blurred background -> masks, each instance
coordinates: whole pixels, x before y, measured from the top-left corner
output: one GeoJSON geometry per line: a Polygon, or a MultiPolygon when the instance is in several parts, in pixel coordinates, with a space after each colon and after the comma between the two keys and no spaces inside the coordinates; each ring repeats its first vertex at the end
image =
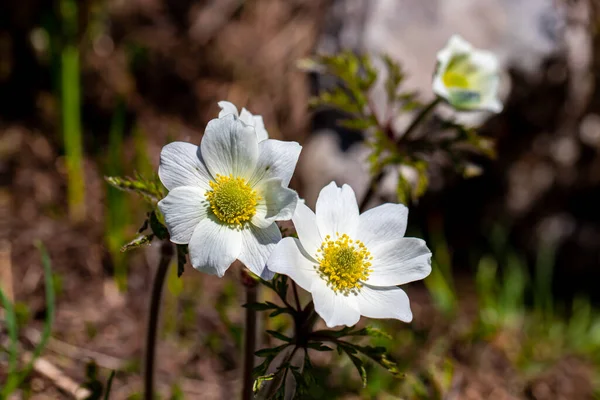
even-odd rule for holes
{"type": "MultiPolygon", "coordinates": [[[[116,0],[13,0],[0,3],[0,117],[1,191],[0,284],[16,311],[21,351],[25,358],[40,343],[51,312],[54,316],[51,332],[33,372],[13,395],[17,398],[83,398],[79,386],[103,385],[112,369],[117,371],[110,398],[135,399],[141,396],[140,360],[144,343],[146,308],[159,245],[122,254],[120,246],[135,237],[148,209],[136,197],[107,187],[104,175],[154,175],[161,147],[172,139],[200,143],[204,125],[218,114],[217,102],[224,99],[263,117],[271,138],[299,141],[304,147],[292,186],[313,206],[320,188],[332,180],[351,184],[361,198],[369,182],[363,133],[338,128],[336,111],[308,109],[309,97],[334,84],[329,78],[301,72],[297,61],[318,52],[334,53],[344,49],[377,55],[385,52],[401,63],[408,73],[406,88],[418,91],[423,102],[433,98],[430,85],[437,51],[457,32],[478,47],[491,50],[501,59],[504,111],[498,115],[471,113],[460,118],[497,142],[497,158],[477,160],[474,176],[466,178],[435,162],[430,167],[430,191],[411,207],[409,235],[424,237],[434,253],[434,273],[422,283],[408,284],[415,322],[368,321],[392,334],[393,340],[380,339],[404,368],[405,377],[397,380],[375,365],[368,367],[369,385],[364,389],[350,361],[333,354],[315,354],[318,381],[308,398],[433,399],[600,399],[600,30],[600,4],[595,0],[116,0]],[[56,297],[51,303],[46,294],[50,284],[56,297]],[[52,268],[46,280],[42,261],[52,268]]],[[[157,363],[157,384],[161,398],[231,399],[239,393],[243,295],[235,267],[222,279],[200,274],[187,265],[182,280],[171,267],[164,300],[157,363]]],[[[7,373],[6,326],[0,325],[0,383],[7,373]]],[[[378,202],[395,200],[393,176],[386,180],[378,202]]],[[[292,322],[282,316],[263,321],[271,329],[289,329],[292,322]]],[[[374,90],[373,103],[384,110],[384,95],[374,90]]],[[[402,115],[395,123],[406,124],[411,115],[402,115]]],[[[275,339],[262,336],[263,347],[275,339]]]]}

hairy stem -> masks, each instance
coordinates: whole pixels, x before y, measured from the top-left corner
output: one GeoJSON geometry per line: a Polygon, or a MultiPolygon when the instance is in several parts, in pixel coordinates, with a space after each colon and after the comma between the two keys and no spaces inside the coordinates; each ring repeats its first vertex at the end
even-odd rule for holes
{"type": "MultiPolygon", "coordinates": [[[[253,373],[255,357],[256,345],[257,316],[256,311],[250,308],[245,308],[245,333],[243,359],[243,371],[242,400],[251,400],[253,397],[253,373]]],[[[255,282],[249,283],[245,282],[246,292],[246,304],[257,303],[258,293],[258,288],[255,282]]]]}
{"type": "Polygon", "coordinates": [[[144,365],[144,400],[152,400],[154,391],[154,366],[157,334],[161,300],[164,283],[171,260],[173,256],[173,245],[168,241],[163,241],[161,248],[161,254],[159,264],[154,278],[150,301],[147,331],[144,365]]]}

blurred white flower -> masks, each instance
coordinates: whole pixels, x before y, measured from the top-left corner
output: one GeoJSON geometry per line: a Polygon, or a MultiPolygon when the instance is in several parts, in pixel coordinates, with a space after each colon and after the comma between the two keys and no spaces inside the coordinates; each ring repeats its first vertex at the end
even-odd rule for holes
{"type": "Polygon", "coordinates": [[[405,292],[396,286],[424,278],[431,272],[431,253],[423,240],[415,238],[405,238],[408,210],[404,205],[388,203],[374,208],[360,215],[354,192],[350,186],[344,185],[340,188],[332,182],[321,190],[316,205],[316,215],[304,203],[298,203],[292,219],[299,239],[288,237],[280,241],[267,263],[268,270],[287,275],[303,288],[312,293],[315,309],[329,327],[340,325],[352,326],[357,323],[361,315],[373,318],[394,318],[408,322],[413,320],[408,297],[405,292]]]}
{"type": "Polygon", "coordinates": [[[173,243],[188,244],[191,263],[196,269],[211,274],[222,276],[234,260],[238,259],[256,274],[269,280],[273,275],[265,268],[266,260],[282,237],[275,221],[291,219],[298,200],[296,192],[287,188],[297,162],[302,147],[296,142],[286,142],[268,139],[259,143],[253,127],[248,126],[233,114],[209,121],[200,146],[182,142],[174,142],[167,145],[161,151],[159,177],[170,193],[157,204],[163,214],[173,243]]]}
{"type": "Polygon", "coordinates": [[[254,127],[255,131],[257,137],[259,142],[260,142],[269,138],[268,132],[265,128],[264,123],[262,116],[258,115],[254,115],[244,108],[242,108],[241,113],[238,113],[237,107],[230,102],[226,101],[221,101],[217,103],[221,109],[219,113],[218,117],[221,118],[227,115],[232,114],[239,118],[246,124],[254,127]]]}
{"type": "Polygon", "coordinates": [[[445,48],[437,53],[437,65],[433,82],[433,91],[439,96],[445,99],[450,105],[459,110],[486,110],[498,113],[502,110],[502,105],[497,96],[499,81],[499,65],[496,56],[491,52],[473,48],[471,44],[458,35],[453,35],[450,39],[445,48]]]}

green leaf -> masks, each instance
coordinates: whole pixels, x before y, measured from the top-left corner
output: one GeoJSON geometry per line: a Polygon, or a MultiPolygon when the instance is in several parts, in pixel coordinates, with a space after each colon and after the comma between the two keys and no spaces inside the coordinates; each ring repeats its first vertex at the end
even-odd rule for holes
{"type": "Polygon", "coordinates": [[[355,345],[354,348],[388,370],[392,374],[396,376],[402,375],[397,364],[389,355],[386,348],[379,346],[375,347],[371,346],[361,346],[355,345]]]}
{"type": "Polygon", "coordinates": [[[188,253],[188,246],[186,245],[177,244],[176,246],[177,250],[177,261],[178,265],[177,270],[177,276],[179,279],[182,275],[184,271],[186,262],[186,256],[188,253]]]}
{"type": "Polygon", "coordinates": [[[307,347],[318,351],[333,351],[333,349],[331,347],[327,346],[320,342],[309,342],[307,345],[307,347]]]}
{"type": "Polygon", "coordinates": [[[348,129],[363,131],[368,129],[377,125],[376,121],[374,121],[370,118],[355,118],[353,119],[345,119],[340,121],[339,120],[337,124],[348,129]]]}
{"type": "Polygon", "coordinates": [[[247,303],[243,305],[242,306],[242,307],[257,311],[262,311],[281,308],[281,307],[271,302],[268,301],[264,303],[247,303]]]}
{"type": "Polygon", "coordinates": [[[254,354],[259,357],[265,357],[272,356],[277,354],[287,347],[290,344],[286,344],[271,348],[267,348],[256,351],[254,354]]]}
{"type": "Polygon", "coordinates": [[[167,229],[159,220],[155,211],[150,212],[150,218],[149,218],[151,230],[156,237],[161,240],[164,240],[169,238],[169,234],[167,229]]]}
{"type": "Polygon", "coordinates": [[[146,235],[142,235],[137,237],[131,241],[121,247],[121,252],[125,252],[131,250],[147,245],[149,245],[154,237],[154,234],[150,234],[146,235]]]}
{"type": "Polygon", "coordinates": [[[400,85],[404,79],[405,75],[399,63],[394,60],[388,55],[383,55],[382,59],[385,65],[387,72],[387,76],[385,82],[385,86],[387,97],[389,103],[393,103],[397,98],[396,94],[400,85]]]}
{"type": "Polygon", "coordinates": [[[146,201],[154,205],[159,200],[165,196],[165,192],[157,176],[156,176],[151,179],[146,179],[140,176],[135,178],[125,177],[106,177],[105,178],[107,183],[116,188],[123,191],[133,192],[141,196],[146,201]]]}
{"type": "Polygon", "coordinates": [[[348,352],[349,348],[345,346],[341,346],[341,347],[353,363],[357,370],[361,378],[363,387],[364,389],[367,385],[367,375],[366,370],[362,361],[355,355],[351,352],[349,350],[348,352]]]}
{"type": "Polygon", "coordinates": [[[266,332],[270,335],[276,338],[285,342],[290,343],[292,340],[293,339],[286,336],[279,332],[271,330],[267,330],[266,332]]]}
{"type": "Polygon", "coordinates": [[[254,393],[257,393],[265,382],[270,381],[271,381],[275,378],[276,374],[277,373],[272,373],[274,374],[270,374],[257,377],[255,381],[254,380],[253,389],[254,393]]]}

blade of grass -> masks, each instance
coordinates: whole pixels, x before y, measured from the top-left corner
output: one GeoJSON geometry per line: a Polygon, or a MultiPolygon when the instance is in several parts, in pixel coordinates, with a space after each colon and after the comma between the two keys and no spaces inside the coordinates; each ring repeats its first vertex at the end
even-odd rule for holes
{"type": "Polygon", "coordinates": [[[7,398],[12,391],[15,383],[18,379],[17,366],[17,355],[18,335],[16,318],[13,305],[4,293],[0,287],[0,296],[5,312],[5,318],[10,341],[8,370],[6,383],[0,394],[0,398],[7,398]]]}
{"type": "Polygon", "coordinates": [[[60,11],[62,20],[63,32],[68,39],[61,51],[61,112],[63,136],[65,151],[68,185],[68,197],[69,215],[72,221],[83,221],[86,215],[85,200],[85,186],[84,179],[81,116],[79,50],[77,46],[77,2],[73,0],[60,0],[60,11]]]}
{"type": "Polygon", "coordinates": [[[45,247],[41,242],[37,242],[36,245],[40,253],[42,263],[44,270],[45,285],[46,305],[46,317],[40,342],[38,343],[33,352],[31,359],[19,375],[17,379],[12,382],[10,386],[7,382],[6,387],[9,393],[19,387],[20,385],[30,373],[33,368],[34,362],[38,358],[45,347],[47,342],[50,337],[55,315],[55,292],[50,259],[45,247]]]}
{"type": "MultiPolygon", "coordinates": [[[[120,290],[125,290],[127,285],[127,267],[125,254],[121,251],[121,247],[126,241],[126,235],[125,230],[129,221],[129,211],[127,201],[127,196],[122,192],[111,186],[107,188],[106,233],[106,240],[114,264],[115,278],[117,285],[120,290]]],[[[112,176],[117,176],[123,173],[122,161],[124,129],[125,131],[126,107],[124,101],[119,99],[112,118],[109,134],[109,138],[108,155],[105,168],[107,175],[112,176]]]]}
{"type": "Polygon", "coordinates": [[[535,286],[534,303],[537,310],[547,317],[552,317],[554,305],[553,303],[552,284],[556,253],[555,247],[542,244],[538,249],[535,267],[535,286]]]}

